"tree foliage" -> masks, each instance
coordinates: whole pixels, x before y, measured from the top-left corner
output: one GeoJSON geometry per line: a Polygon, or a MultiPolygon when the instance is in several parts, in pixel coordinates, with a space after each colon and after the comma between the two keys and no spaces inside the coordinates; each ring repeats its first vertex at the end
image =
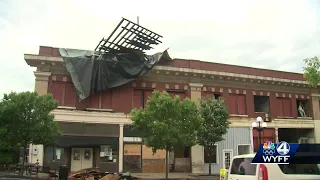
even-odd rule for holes
{"type": "Polygon", "coordinates": [[[320,66],[320,62],[317,56],[314,57],[310,58],[308,58],[304,59],[305,65],[305,67],[303,67],[304,73],[304,78],[306,79],[310,86],[315,87],[320,83],[320,74],[319,70],[320,66]]]}
{"type": "Polygon", "coordinates": [[[50,114],[51,111],[57,108],[57,103],[50,94],[38,96],[37,93],[31,92],[27,92],[17,93],[13,92],[9,94],[5,94],[0,104],[0,123],[1,127],[0,129],[1,145],[5,147],[13,147],[18,145],[22,146],[26,146],[30,143],[37,144],[51,144],[55,143],[56,137],[60,135],[60,133],[57,125],[52,114],[50,114]]]}
{"type": "MultiPolygon", "coordinates": [[[[199,109],[201,115],[204,120],[198,132],[198,143],[203,146],[205,146],[210,149],[209,150],[209,157],[215,155],[216,152],[212,151],[214,147],[215,143],[224,140],[222,135],[226,134],[230,123],[228,120],[228,112],[226,107],[223,101],[221,100],[217,100],[210,98],[202,98],[200,102],[199,109]]],[[[209,170],[209,174],[211,174],[211,161],[210,163],[209,170]]]]}
{"type": "Polygon", "coordinates": [[[168,151],[172,151],[176,148],[183,148],[192,146],[196,144],[197,132],[202,122],[202,118],[198,112],[198,109],[196,103],[187,98],[181,101],[178,95],[173,98],[171,98],[167,92],[162,92],[154,91],[145,108],[143,109],[133,109],[131,113],[133,122],[134,129],[141,131],[143,135],[144,143],[149,147],[151,147],[154,153],[158,150],[162,149],[166,149],[166,179],[168,179],[168,151]]]}
{"type": "Polygon", "coordinates": [[[145,108],[143,109],[133,109],[131,113],[133,122],[133,127],[139,131],[143,132],[144,136],[144,141],[147,146],[152,148],[154,152],[161,149],[165,149],[171,152],[175,148],[185,147],[195,145],[196,141],[197,131],[202,123],[202,119],[198,111],[197,105],[192,101],[188,98],[181,101],[178,95],[173,98],[171,98],[167,92],[162,92],[154,91],[145,108]]]}

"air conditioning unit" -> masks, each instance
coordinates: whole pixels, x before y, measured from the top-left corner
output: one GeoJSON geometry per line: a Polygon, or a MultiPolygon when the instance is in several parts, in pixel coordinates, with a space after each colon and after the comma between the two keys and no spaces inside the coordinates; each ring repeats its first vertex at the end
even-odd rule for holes
{"type": "Polygon", "coordinates": [[[310,139],[303,137],[301,138],[299,138],[298,142],[299,140],[299,144],[308,144],[308,140],[310,139]]]}

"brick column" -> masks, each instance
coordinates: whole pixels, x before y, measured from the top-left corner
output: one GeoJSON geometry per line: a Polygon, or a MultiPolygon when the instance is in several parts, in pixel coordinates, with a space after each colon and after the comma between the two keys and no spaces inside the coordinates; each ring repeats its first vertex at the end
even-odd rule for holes
{"type": "MultiPolygon", "coordinates": [[[[203,146],[197,145],[196,145],[192,147],[191,148],[192,173],[203,173],[204,159],[204,150],[203,146]]],[[[195,83],[190,83],[191,100],[195,101],[198,103],[201,96],[203,84],[195,83]]]]}
{"type": "Polygon", "coordinates": [[[319,102],[320,100],[320,94],[311,94],[311,99],[310,97],[312,110],[313,114],[314,124],[315,125],[314,132],[314,136],[315,140],[314,138],[315,143],[320,143],[320,110],[319,112],[320,108],[319,102]]]}
{"type": "Polygon", "coordinates": [[[49,77],[51,76],[51,72],[40,72],[36,71],[34,72],[35,78],[35,92],[36,92],[40,95],[46,94],[48,93],[49,81],[49,77]]]}
{"type": "Polygon", "coordinates": [[[123,129],[124,125],[122,124],[118,125],[120,126],[119,137],[119,172],[122,172],[123,170],[123,139],[124,141],[123,133],[123,129]]]}
{"type": "MultiPolygon", "coordinates": [[[[37,94],[39,95],[43,95],[48,93],[49,81],[49,77],[51,76],[51,72],[44,72],[36,71],[34,72],[35,78],[35,92],[39,93],[37,94]]],[[[30,144],[29,147],[29,159],[28,159],[30,163],[36,163],[38,159],[38,161],[40,165],[43,165],[44,149],[43,145],[38,145],[30,144]],[[35,155],[33,152],[35,148],[37,152],[35,155]]],[[[55,153],[54,151],[53,153],[55,153]]]]}

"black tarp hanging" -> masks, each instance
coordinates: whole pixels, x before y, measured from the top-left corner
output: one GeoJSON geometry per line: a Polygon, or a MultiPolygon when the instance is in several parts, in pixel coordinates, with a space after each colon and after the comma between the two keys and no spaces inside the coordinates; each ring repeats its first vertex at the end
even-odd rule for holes
{"type": "Polygon", "coordinates": [[[162,53],[157,53],[153,55],[146,55],[139,51],[131,52],[125,52],[119,53],[107,52],[98,56],[94,55],[93,52],[81,50],[69,49],[63,49],[59,49],[60,53],[63,58],[66,68],[70,75],[80,100],[82,100],[97,92],[116,87],[126,84],[144,75],[155,66],[160,59],[172,60],[171,59],[166,50],[162,53]]]}
{"type": "Polygon", "coordinates": [[[167,50],[161,53],[157,53],[153,55],[146,55],[144,51],[152,49],[152,45],[156,45],[162,42],[160,40],[162,36],[133,22],[123,18],[108,38],[102,38],[98,45],[94,51],[90,51],[71,49],[59,49],[60,53],[63,58],[66,68],[70,75],[77,92],[79,99],[82,100],[97,92],[116,87],[126,84],[144,75],[149,71],[162,59],[167,60],[171,60],[167,50]]]}

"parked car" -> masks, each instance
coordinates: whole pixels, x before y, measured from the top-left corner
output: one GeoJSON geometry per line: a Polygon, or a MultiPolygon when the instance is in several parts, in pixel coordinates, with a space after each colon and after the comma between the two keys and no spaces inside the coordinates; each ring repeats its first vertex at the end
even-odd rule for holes
{"type": "Polygon", "coordinates": [[[255,154],[248,154],[244,155],[240,155],[233,157],[228,173],[228,180],[320,180],[320,172],[319,165],[315,164],[251,164],[253,158],[254,158],[255,154]]]}

